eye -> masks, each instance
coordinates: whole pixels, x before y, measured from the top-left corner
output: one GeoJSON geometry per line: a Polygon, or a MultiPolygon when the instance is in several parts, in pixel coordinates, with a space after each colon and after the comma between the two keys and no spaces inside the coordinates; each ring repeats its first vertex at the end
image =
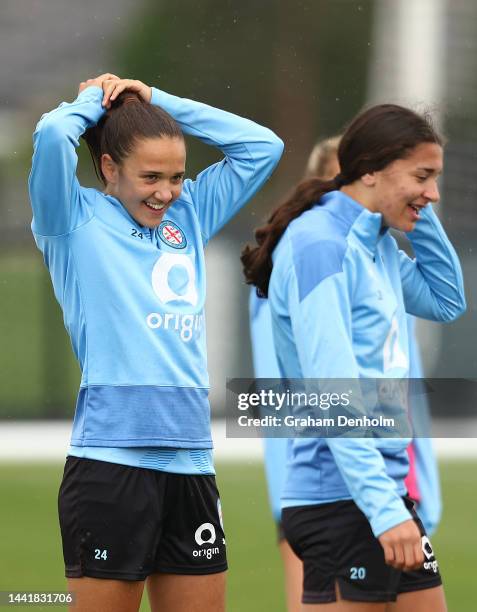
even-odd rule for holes
{"type": "Polygon", "coordinates": [[[426,181],[428,177],[427,175],[417,175],[416,179],[417,177],[418,182],[422,183],[426,181]]]}
{"type": "Polygon", "coordinates": [[[179,184],[181,183],[183,179],[183,175],[176,175],[171,178],[171,182],[174,184],[179,184]]]}

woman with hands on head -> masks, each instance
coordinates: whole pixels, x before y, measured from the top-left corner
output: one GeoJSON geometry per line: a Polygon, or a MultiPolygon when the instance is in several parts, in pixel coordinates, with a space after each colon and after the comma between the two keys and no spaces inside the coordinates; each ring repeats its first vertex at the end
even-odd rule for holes
{"type": "Polygon", "coordinates": [[[130,612],[138,610],[146,582],[152,611],[190,612],[195,611],[220,612],[225,609],[225,571],[227,567],[221,509],[212,460],[204,320],[205,280],[204,248],[210,238],[248,201],[269,177],[281,155],[284,143],[269,130],[243,118],[191,100],[182,99],[136,81],[105,74],[81,83],[77,99],[44,115],[35,129],[33,158],[29,184],[33,214],[32,231],[51,275],[55,295],[63,310],[65,324],[82,372],[71,441],[59,496],[59,513],[68,588],[76,594],[75,611],[130,612]],[[184,179],[186,152],[183,132],[221,149],[225,158],[201,172],[194,180],[184,179]],[[80,186],[76,174],[79,137],[86,139],[104,190],[80,186]]]}
{"type": "MultiPolygon", "coordinates": [[[[242,255],[246,280],[268,299],[278,366],[281,378],[346,379],[408,378],[409,363],[406,313],[440,322],[452,321],[466,310],[460,262],[430,204],[439,200],[437,181],[443,166],[442,141],[427,118],[397,105],[374,106],[356,117],[343,135],[338,148],[339,173],[329,181],[311,178],[299,183],[291,197],[274,211],[267,224],[256,231],[257,246],[247,246],[242,255]],[[388,228],[406,232],[414,251],[415,260],[400,251],[388,228]]],[[[446,605],[433,549],[403,484],[408,471],[407,438],[323,438],[294,438],[290,444],[286,480],[282,494],[282,521],[285,537],[304,565],[303,610],[328,610],[364,612],[445,611],[446,605]]]]}

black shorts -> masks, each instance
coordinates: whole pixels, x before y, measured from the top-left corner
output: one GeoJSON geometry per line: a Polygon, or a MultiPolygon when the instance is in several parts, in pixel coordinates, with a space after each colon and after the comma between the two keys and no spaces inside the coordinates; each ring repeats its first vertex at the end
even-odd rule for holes
{"type": "Polygon", "coordinates": [[[213,475],[181,475],[68,456],[59,493],[59,513],[66,577],[75,578],[84,576],[123,580],[144,580],[148,575],[158,572],[181,574],[210,574],[227,570],[226,551],[219,496],[213,475]]]}
{"type": "Polygon", "coordinates": [[[378,602],[396,601],[397,594],[435,587],[442,584],[436,560],[423,526],[414,509],[414,503],[408,498],[402,498],[421,532],[425,561],[423,567],[415,571],[403,572],[393,568],[385,563],[383,550],[378,540],[373,534],[369,523],[365,516],[353,501],[347,500],[324,504],[284,508],[282,515],[282,522],[285,535],[295,553],[303,561],[304,571],[303,597],[302,602],[306,604],[328,603],[336,601],[335,583],[338,583],[341,596],[344,600],[378,602]]]}

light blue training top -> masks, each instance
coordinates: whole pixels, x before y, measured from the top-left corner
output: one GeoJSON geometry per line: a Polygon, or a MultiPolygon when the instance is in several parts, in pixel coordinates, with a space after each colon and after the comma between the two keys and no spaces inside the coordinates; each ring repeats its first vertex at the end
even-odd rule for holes
{"type": "Polygon", "coordinates": [[[273,132],[248,120],[194,101],[179,98],[153,88],[151,103],[158,105],[171,114],[184,132],[220,149],[226,157],[199,174],[195,180],[185,179],[181,196],[167,212],[163,223],[153,231],[138,224],[118,200],[95,189],[80,186],[76,174],[77,160],[76,149],[81,135],[101,118],[105,111],[101,104],[103,93],[99,87],[88,87],[71,104],[65,103],[42,117],[34,133],[34,152],[29,184],[33,214],[32,231],[51,276],[55,295],[63,310],[65,324],[82,372],[71,441],[73,447],[139,448],[137,457],[143,457],[148,448],[207,449],[212,448],[204,321],[205,279],[204,247],[210,238],[250,199],[269,177],[282,153],[283,143],[273,132]]]}
{"type": "MultiPolygon", "coordinates": [[[[461,268],[456,254],[431,206],[423,210],[413,232],[407,234],[416,256],[415,261],[400,251],[394,238],[383,228],[381,214],[371,212],[343,193],[336,191],[324,195],[319,203],[291,222],[274,251],[268,298],[271,312],[274,341],[280,376],[284,378],[349,379],[406,378],[409,374],[409,345],[405,311],[419,317],[443,322],[453,320],[466,310],[461,268]]],[[[287,478],[282,495],[282,507],[352,498],[368,518],[375,536],[410,518],[401,497],[405,492],[404,479],[408,470],[407,447],[411,439],[316,438],[292,440],[287,478]]]]}
{"type": "MultiPolygon", "coordinates": [[[[424,395],[409,397],[411,403],[410,407],[413,419],[419,419],[420,436],[413,440],[415,455],[418,486],[421,494],[417,510],[428,535],[432,535],[440,520],[442,504],[437,464],[431,438],[423,437],[423,432],[430,430],[430,422],[429,405],[424,395]]],[[[280,373],[274,347],[270,309],[267,299],[258,297],[256,291],[252,288],[249,299],[249,311],[252,352],[255,376],[263,379],[280,378],[280,373]]],[[[278,437],[265,437],[263,441],[264,445],[264,460],[270,508],[275,521],[281,521],[281,497],[286,481],[286,468],[288,457],[289,439],[278,437]]],[[[409,377],[414,379],[423,377],[422,366],[415,333],[415,318],[408,314],[409,362],[409,377]]]]}

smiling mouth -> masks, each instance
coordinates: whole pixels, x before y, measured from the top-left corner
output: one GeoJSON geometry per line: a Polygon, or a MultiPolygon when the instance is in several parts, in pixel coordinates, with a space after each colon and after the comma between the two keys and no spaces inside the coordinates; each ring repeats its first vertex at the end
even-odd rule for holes
{"type": "Polygon", "coordinates": [[[144,204],[149,208],[154,211],[159,212],[165,209],[166,208],[166,204],[160,203],[156,203],[147,201],[143,201],[144,204]]]}
{"type": "Polygon", "coordinates": [[[409,207],[414,211],[416,219],[417,221],[420,217],[420,214],[421,210],[425,207],[415,205],[413,204],[408,204],[409,207]]]}

